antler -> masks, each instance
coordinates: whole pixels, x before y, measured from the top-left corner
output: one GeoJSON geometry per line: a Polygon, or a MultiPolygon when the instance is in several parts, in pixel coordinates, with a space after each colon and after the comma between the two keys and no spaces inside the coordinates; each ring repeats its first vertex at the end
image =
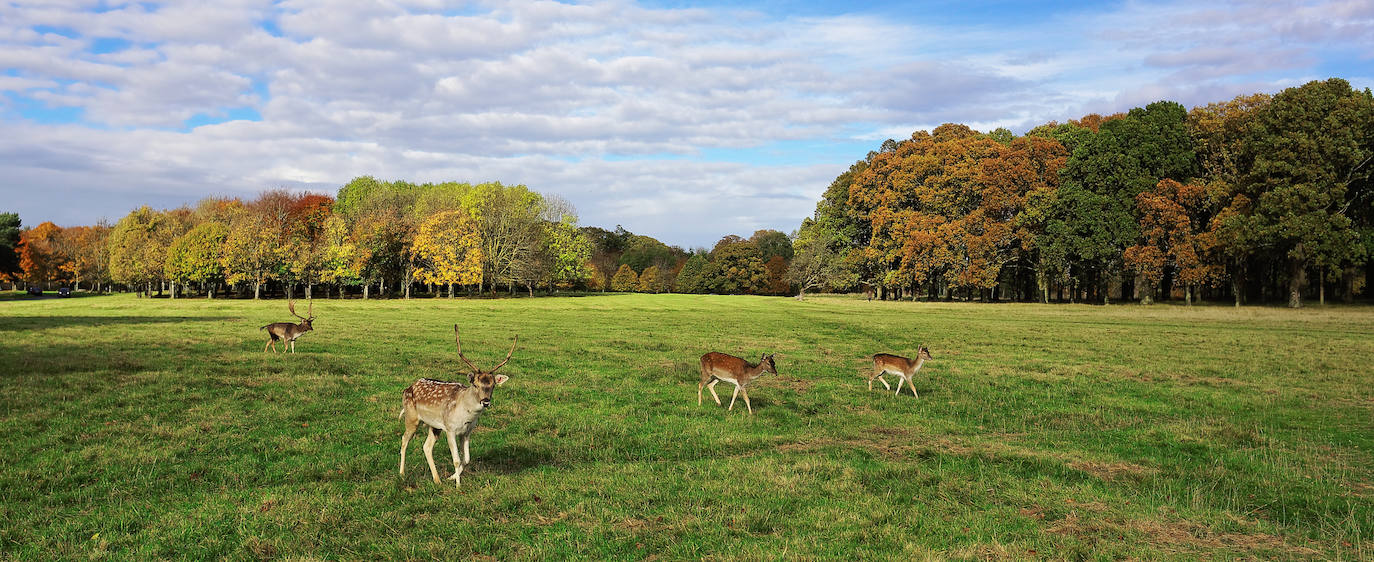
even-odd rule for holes
{"type": "Polygon", "coordinates": [[[458,325],[455,323],[455,340],[459,357],[475,372],[480,372],[479,368],[464,357],[461,351],[461,343],[459,335],[458,325]]]}
{"type": "Polygon", "coordinates": [[[506,358],[500,363],[493,368],[490,372],[493,373],[499,369],[507,363],[510,359],[515,349],[518,342],[518,333],[514,340],[511,348],[506,358]]]}
{"type": "Polygon", "coordinates": [[[288,304],[288,308],[291,314],[303,320],[307,319],[301,316],[295,312],[294,305],[294,299],[290,299],[288,304]]]}

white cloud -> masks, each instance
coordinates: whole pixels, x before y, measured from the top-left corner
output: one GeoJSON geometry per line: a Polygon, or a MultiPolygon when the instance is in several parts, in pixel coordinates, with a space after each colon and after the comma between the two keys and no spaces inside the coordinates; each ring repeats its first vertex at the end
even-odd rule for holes
{"type": "Polygon", "coordinates": [[[15,190],[56,189],[100,195],[57,203],[27,198],[20,212],[44,216],[117,216],[140,204],[219,193],[244,195],[279,186],[332,190],[357,174],[410,180],[517,181],[570,199],[590,224],[624,226],[684,245],[708,245],[725,233],[747,234],[762,226],[791,231],[833,177],[866,152],[838,153],[807,165],[707,161],[701,154],[819,139],[896,138],[946,122],[962,122],[984,131],[1001,125],[1017,130],[1094,111],[1108,113],[1167,97],[1192,105],[1309,79],[1330,48],[1371,51],[1374,11],[1367,2],[1264,5],[1130,3],[1114,11],[1076,13],[1008,28],[936,25],[916,14],[904,19],[859,15],[780,17],[749,11],[651,9],[624,0],[573,5],[548,2],[479,3],[454,10],[445,2],[417,0],[343,4],[318,0],[131,3],[89,1],[0,3],[0,88],[47,108],[82,108],[81,124],[46,124],[25,120],[13,99],[0,106],[0,169],[15,190]],[[194,115],[224,116],[236,108],[252,108],[263,120],[229,122],[179,130],[194,115]],[[130,48],[100,55],[89,50],[96,38],[126,39],[130,48]],[[40,26],[73,30],[77,37],[35,31],[40,26]],[[280,37],[259,27],[272,21],[280,37]]]}

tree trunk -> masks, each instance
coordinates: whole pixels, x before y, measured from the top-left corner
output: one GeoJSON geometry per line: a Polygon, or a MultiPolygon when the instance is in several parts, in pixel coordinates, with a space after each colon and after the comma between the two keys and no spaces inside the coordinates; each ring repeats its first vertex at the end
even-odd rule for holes
{"type": "Polygon", "coordinates": [[[207,299],[214,300],[215,284],[213,283],[208,283],[207,290],[207,299]]]}
{"type": "Polygon", "coordinates": [[[1296,259],[1290,259],[1289,295],[1288,308],[1301,308],[1302,304],[1301,299],[1301,292],[1302,286],[1305,280],[1305,269],[1300,261],[1296,259]]]}
{"type": "Polygon", "coordinates": [[[1193,303],[1192,300],[1192,284],[1185,284],[1185,301],[1187,306],[1191,307],[1193,303]]]}
{"type": "Polygon", "coordinates": [[[1323,267],[1319,273],[1319,304],[1324,307],[1325,301],[1325,281],[1326,271],[1323,267]]]}
{"type": "Polygon", "coordinates": [[[454,298],[454,283],[449,283],[448,286],[448,298],[450,299],[454,298]]]}
{"type": "Polygon", "coordinates": [[[313,298],[313,282],[308,282],[306,285],[306,291],[305,295],[308,300],[313,298]]]}
{"type": "Polygon", "coordinates": [[[1347,304],[1353,304],[1355,276],[1355,268],[1351,266],[1343,269],[1342,274],[1342,301],[1347,304]]]}
{"type": "Polygon", "coordinates": [[[260,296],[261,282],[255,282],[253,292],[254,296],[253,297],[254,300],[259,300],[260,296]]]}
{"type": "Polygon", "coordinates": [[[369,298],[370,288],[370,283],[366,283],[364,284],[363,293],[363,299],[366,300],[369,298]]]}
{"type": "Polygon", "coordinates": [[[1140,299],[1140,303],[1144,305],[1150,305],[1154,303],[1153,295],[1154,283],[1146,281],[1139,287],[1141,295],[1140,299]]]}

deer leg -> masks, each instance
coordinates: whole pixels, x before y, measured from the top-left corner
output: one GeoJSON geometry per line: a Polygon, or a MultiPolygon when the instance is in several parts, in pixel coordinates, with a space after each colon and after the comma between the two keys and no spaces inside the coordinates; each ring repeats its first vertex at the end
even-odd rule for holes
{"type": "Polygon", "coordinates": [[[915,390],[914,385],[914,378],[911,383],[908,385],[913,395],[917,398],[919,398],[919,396],[915,390]]]}
{"type": "Polygon", "coordinates": [[[267,352],[268,351],[268,347],[271,346],[273,340],[269,338],[268,342],[265,344],[263,352],[267,352]]]}
{"type": "Polygon", "coordinates": [[[718,405],[724,405],[721,401],[714,388],[720,381],[720,379],[716,379],[706,386],[710,392],[714,399],[718,405]]]}
{"type": "Polygon", "coordinates": [[[885,387],[890,390],[892,388],[888,383],[883,377],[885,371],[881,369],[875,369],[875,374],[868,379],[868,386],[870,391],[872,390],[872,386],[873,380],[877,379],[882,382],[885,387]]]}
{"type": "Polygon", "coordinates": [[[424,444],[423,449],[427,459],[433,481],[437,484],[441,483],[434,461],[433,453],[433,449],[436,442],[439,430],[434,428],[430,428],[429,434],[424,444]]]}
{"type": "Polygon", "coordinates": [[[747,389],[741,387],[741,391],[747,407],[750,414],[752,415],[752,409],[749,398],[747,394],[747,389]]]}
{"type": "Polygon", "coordinates": [[[740,393],[741,387],[738,383],[735,383],[735,388],[730,405],[728,410],[732,410],[734,404],[736,399],[740,393]]]}
{"type": "Polygon", "coordinates": [[[470,464],[470,452],[469,448],[470,440],[470,434],[465,434],[462,439],[463,464],[465,465],[470,464]]]}
{"type": "Polygon", "coordinates": [[[900,394],[900,390],[902,386],[906,379],[903,377],[899,376],[899,382],[897,386],[896,391],[893,396],[895,396],[900,394]]]}
{"type": "Polygon", "coordinates": [[[407,419],[405,432],[403,435],[401,447],[401,456],[399,474],[403,476],[405,467],[405,460],[408,444],[412,438],[415,431],[416,430],[417,420],[413,420],[407,419]]]}
{"type": "Polygon", "coordinates": [[[289,341],[290,345],[290,352],[293,353],[294,353],[294,339],[293,339],[289,341]]]}
{"type": "Polygon", "coordinates": [[[461,487],[461,475],[463,471],[463,464],[460,457],[454,434],[452,431],[447,431],[447,439],[455,467],[455,472],[451,478],[456,481],[456,487],[461,487]]]}

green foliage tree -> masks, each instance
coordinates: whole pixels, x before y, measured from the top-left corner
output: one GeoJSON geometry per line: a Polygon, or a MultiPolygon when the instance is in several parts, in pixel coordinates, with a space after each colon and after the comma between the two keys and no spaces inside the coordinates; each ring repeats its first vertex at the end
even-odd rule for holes
{"type": "Polygon", "coordinates": [[[1369,181],[1374,165],[1374,148],[1368,140],[1374,127],[1374,102],[1369,91],[1354,91],[1344,79],[1321,81],[1282,91],[1256,113],[1245,140],[1242,161],[1250,166],[1242,175],[1242,191],[1253,203],[1252,227],[1258,233],[1262,249],[1286,258],[1289,307],[1302,307],[1302,294],[1308,267],[1330,268],[1359,263],[1366,259],[1356,226],[1348,211],[1359,197],[1352,197],[1352,189],[1369,181]]]}
{"type": "Polygon", "coordinates": [[[13,283],[17,282],[22,272],[19,262],[17,248],[19,244],[22,223],[17,213],[7,212],[9,213],[0,213],[0,280],[7,280],[13,283]]]}
{"type": "Polygon", "coordinates": [[[677,276],[674,286],[675,291],[681,293],[699,293],[706,292],[704,274],[708,264],[706,257],[697,252],[687,259],[677,276]]]}
{"type": "Polygon", "coordinates": [[[721,294],[758,294],[766,289],[768,281],[768,273],[755,245],[736,236],[726,236],[712,252],[710,262],[703,272],[703,287],[708,291],[721,294]]]}
{"type": "Polygon", "coordinates": [[[785,260],[792,260],[794,253],[793,242],[785,233],[775,230],[766,229],[756,231],[748,240],[755,244],[760,254],[760,258],[766,263],[774,256],[780,256],[785,260]]]}
{"type": "Polygon", "coordinates": [[[229,227],[221,222],[211,221],[201,223],[175,240],[169,248],[164,266],[164,274],[168,279],[178,283],[187,284],[193,283],[205,285],[208,298],[214,298],[214,285],[223,280],[222,254],[229,231],[229,227]]]}

